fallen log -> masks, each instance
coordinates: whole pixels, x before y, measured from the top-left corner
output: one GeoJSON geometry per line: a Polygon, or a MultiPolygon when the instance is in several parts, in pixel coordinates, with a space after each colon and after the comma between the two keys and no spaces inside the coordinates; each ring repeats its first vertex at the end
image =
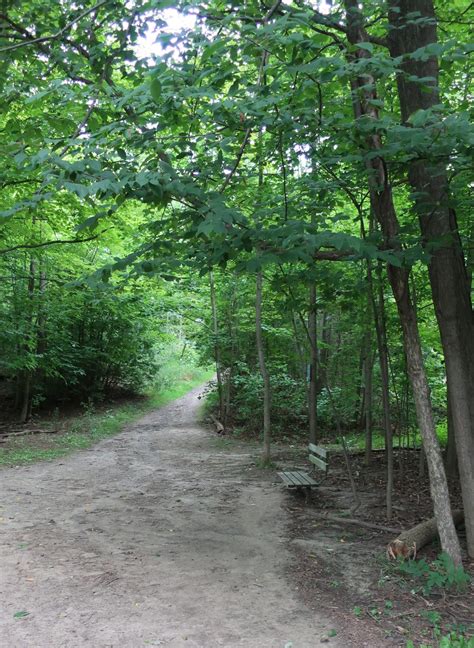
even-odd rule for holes
{"type": "Polygon", "coordinates": [[[43,429],[19,429],[21,430],[13,431],[4,431],[0,432],[0,437],[21,436],[29,435],[46,433],[47,431],[43,429]]]}
{"type": "Polygon", "coordinates": [[[210,416],[210,417],[216,428],[217,433],[220,434],[225,434],[225,430],[224,426],[221,422],[217,420],[215,416],[211,415],[210,416]]]}
{"type": "MultiPolygon", "coordinates": [[[[394,560],[398,558],[408,559],[409,558],[415,558],[418,550],[436,538],[438,531],[435,517],[420,523],[411,529],[404,531],[396,538],[387,545],[387,557],[394,560]]],[[[456,526],[460,524],[464,518],[463,510],[453,510],[453,519],[456,526]]]]}
{"type": "Polygon", "coordinates": [[[385,526],[361,520],[354,518],[347,518],[333,515],[329,514],[325,514],[320,517],[321,520],[327,520],[335,522],[342,525],[346,524],[351,525],[359,526],[359,527],[372,529],[388,533],[401,533],[400,529],[385,526]]]}

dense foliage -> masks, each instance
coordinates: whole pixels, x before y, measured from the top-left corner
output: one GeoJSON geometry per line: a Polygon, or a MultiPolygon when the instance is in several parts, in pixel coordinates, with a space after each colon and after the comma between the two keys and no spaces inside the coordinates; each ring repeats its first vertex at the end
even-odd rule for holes
{"type": "MultiPolygon", "coordinates": [[[[368,462],[373,428],[383,432],[388,456],[388,489],[393,478],[392,434],[403,435],[408,445],[423,437],[437,516],[449,515],[449,498],[434,425],[450,430],[448,471],[456,474],[456,444],[466,510],[474,478],[474,339],[471,296],[472,261],[472,126],[469,121],[472,69],[468,31],[473,6],[463,0],[433,5],[430,0],[316,2],[236,3],[150,0],[86,2],[79,6],[54,0],[47,7],[32,0],[4,3],[0,37],[2,97],[1,221],[2,247],[1,363],[4,380],[16,384],[16,410],[25,420],[33,403],[51,395],[100,393],[112,386],[139,389],[156,374],[165,344],[170,312],[177,312],[186,329],[182,337],[198,347],[203,359],[217,362],[219,412],[226,426],[265,435],[265,459],[269,459],[271,422],[281,436],[306,433],[315,441],[332,429],[365,428],[368,462]]],[[[474,508],[466,512],[470,551],[474,551],[474,508]]],[[[445,537],[444,546],[458,561],[459,551],[445,537]]]]}

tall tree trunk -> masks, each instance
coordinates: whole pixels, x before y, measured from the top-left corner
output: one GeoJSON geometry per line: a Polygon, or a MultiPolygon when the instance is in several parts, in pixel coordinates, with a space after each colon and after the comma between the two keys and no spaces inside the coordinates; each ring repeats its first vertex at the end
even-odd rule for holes
{"type": "Polygon", "coordinates": [[[385,444],[387,467],[386,502],[386,511],[387,519],[391,521],[393,509],[393,437],[392,414],[390,403],[390,393],[389,389],[390,383],[388,344],[384,292],[383,286],[382,265],[380,262],[377,267],[378,281],[378,302],[380,341],[382,353],[381,366],[381,372],[383,375],[383,399],[385,444]]]}
{"type": "MultiPolygon", "coordinates": [[[[470,281],[466,269],[462,245],[454,212],[449,203],[449,185],[445,166],[438,161],[428,161],[423,157],[410,163],[408,176],[416,196],[416,205],[422,234],[427,244],[433,241],[444,241],[443,245],[431,250],[432,256],[428,267],[433,299],[444,352],[448,384],[450,388],[453,426],[455,434],[469,555],[474,558],[474,445],[474,321],[470,291],[470,281]]],[[[437,23],[432,0],[389,0],[389,45],[392,56],[397,57],[414,51],[421,47],[437,42],[437,23]],[[413,21],[413,15],[417,15],[421,18],[413,21]]],[[[403,73],[396,75],[403,123],[407,123],[408,118],[418,109],[428,110],[439,103],[439,68],[436,56],[404,58],[402,66],[403,73]]]]}
{"type": "Polygon", "coordinates": [[[232,379],[235,366],[236,352],[236,338],[234,330],[234,318],[238,310],[237,306],[238,284],[237,276],[233,276],[231,295],[227,316],[228,330],[228,334],[230,342],[230,356],[226,378],[224,398],[224,416],[222,421],[225,431],[227,428],[231,410],[232,388],[232,379]]]}
{"type": "Polygon", "coordinates": [[[365,465],[370,465],[371,461],[373,437],[372,432],[372,406],[373,364],[372,341],[372,335],[369,333],[366,340],[367,350],[364,366],[364,391],[365,395],[364,402],[365,445],[365,465]]]}
{"type": "MultiPolygon", "coordinates": [[[[461,564],[461,553],[452,514],[446,477],[432,412],[429,389],[424,366],[416,316],[410,296],[409,270],[388,264],[387,270],[390,283],[402,325],[404,344],[407,361],[407,369],[412,387],[419,426],[426,454],[430,480],[430,490],[442,548],[457,564],[461,564]]],[[[385,162],[381,154],[373,157],[367,162],[371,207],[381,227],[386,244],[393,248],[397,246],[399,226],[385,162]]],[[[374,104],[376,100],[375,79],[367,72],[363,77],[357,78],[352,85],[352,93],[354,112],[356,119],[363,115],[378,120],[378,113],[374,104]]],[[[350,56],[356,59],[365,59],[369,57],[367,50],[357,47],[357,44],[367,42],[368,38],[364,28],[363,19],[357,0],[344,0],[347,15],[348,39],[354,49],[350,56]]],[[[374,152],[382,150],[382,144],[379,134],[372,134],[367,139],[366,145],[374,152]]]]}
{"type": "Polygon", "coordinates": [[[46,271],[44,269],[42,259],[40,262],[39,285],[39,290],[38,294],[39,298],[37,322],[37,352],[40,356],[45,352],[47,347],[46,328],[46,312],[44,300],[46,291],[47,281],[46,271]]]}
{"type": "MultiPolygon", "coordinates": [[[[365,463],[368,467],[371,462],[373,440],[372,417],[373,387],[373,366],[374,362],[373,343],[373,324],[375,327],[376,310],[375,308],[371,262],[369,259],[367,263],[366,330],[364,344],[365,349],[364,364],[364,409],[363,414],[364,418],[365,438],[365,463]]],[[[365,241],[366,235],[363,214],[361,210],[360,214],[361,236],[365,241]]],[[[373,221],[373,216],[371,213],[370,222],[370,233],[373,233],[374,224],[373,221]]],[[[380,341],[377,335],[377,343],[380,341]]]]}
{"type": "Polygon", "coordinates": [[[400,269],[389,265],[389,272],[392,276],[391,282],[393,287],[404,334],[408,373],[410,375],[419,425],[430,478],[430,488],[434,509],[443,550],[447,552],[457,564],[461,563],[460,548],[453,521],[446,477],[432,412],[429,388],[424,367],[418,328],[410,298],[408,283],[401,275],[400,269]]]}
{"type": "Polygon", "coordinates": [[[256,282],[256,342],[260,371],[263,382],[263,427],[264,435],[262,460],[264,465],[269,463],[270,459],[271,425],[270,413],[271,403],[271,395],[270,382],[268,370],[266,365],[262,329],[262,325],[263,277],[261,271],[257,273],[256,282]]]}
{"type": "Polygon", "coordinates": [[[446,462],[446,470],[448,477],[455,478],[458,474],[458,469],[456,445],[456,440],[453,423],[451,400],[448,387],[447,396],[447,435],[446,462]]]}
{"type": "Polygon", "coordinates": [[[372,424],[373,378],[373,365],[374,361],[373,344],[373,331],[372,326],[374,318],[374,314],[372,301],[373,293],[372,295],[373,288],[371,280],[369,282],[369,272],[368,272],[367,295],[367,309],[366,332],[364,340],[364,345],[365,349],[364,356],[363,379],[364,387],[364,409],[363,414],[365,434],[365,464],[370,466],[372,452],[373,436],[372,424]]]}
{"type": "Polygon", "coordinates": [[[222,381],[222,376],[221,357],[219,339],[219,331],[217,310],[216,297],[214,274],[211,270],[210,275],[210,293],[214,342],[214,354],[216,369],[219,406],[219,418],[222,423],[224,416],[223,390],[222,381]]]}
{"type": "Polygon", "coordinates": [[[298,368],[296,372],[298,376],[301,376],[305,384],[307,379],[307,369],[305,353],[301,343],[298,328],[297,322],[297,318],[295,313],[292,309],[291,314],[291,322],[293,330],[294,336],[294,341],[296,354],[298,358],[298,368]]]}
{"type": "Polygon", "coordinates": [[[323,313],[320,326],[321,334],[321,343],[318,349],[318,356],[317,371],[316,375],[317,379],[316,384],[316,388],[317,394],[320,394],[327,382],[327,371],[332,335],[331,318],[327,313],[323,313]]]}
{"type": "Polygon", "coordinates": [[[366,344],[366,334],[365,332],[361,339],[359,353],[358,378],[356,385],[356,401],[354,421],[355,421],[355,426],[360,430],[364,429],[365,415],[365,388],[364,383],[365,367],[366,351],[367,353],[366,344]]]}
{"type": "Polygon", "coordinates": [[[393,474],[393,452],[392,429],[389,386],[390,388],[387,339],[385,321],[385,310],[382,281],[382,277],[379,275],[378,296],[378,300],[376,299],[371,264],[369,260],[368,267],[368,285],[372,302],[372,309],[374,316],[381,380],[382,398],[383,423],[387,464],[386,505],[386,516],[389,521],[392,516],[393,474]]]}
{"type": "Polygon", "coordinates": [[[309,432],[309,438],[310,442],[315,444],[317,440],[317,368],[318,360],[317,337],[317,322],[316,299],[316,285],[312,281],[309,291],[309,305],[308,328],[308,333],[310,345],[310,370],[308,396],[309,432]]]}
{"type": "MultiPolygon", "coordinates": [[[[35,294],[36,264],[35,259],[31,255],[29,263],[28,288],[28,309],[27,324],[28,332],[24,350],[26,354],[31,353],[33,345],[34,327],[34,302],[35,294]]],[[[32,394],[32,370],[28,368],[22,372],[20,411],[19,419],[23,424],[28,420],[31,414],[32,394]]]]}

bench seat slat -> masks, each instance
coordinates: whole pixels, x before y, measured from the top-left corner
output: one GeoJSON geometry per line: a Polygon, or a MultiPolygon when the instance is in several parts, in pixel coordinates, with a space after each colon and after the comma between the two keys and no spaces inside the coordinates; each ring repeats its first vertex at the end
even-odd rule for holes
{"type": "Polygon", "coordinates": [[[317,484],[309,477],[304,477],[303,475],[291,473],[286,473],[282,478],[289,486],[298,487],[311,487],[317,484]]]}
{"type": "Polygon", "coordinates": [[[295,486],[295,481],[293,475],[290,474],[292,473],[286,472],[282,472],[277,475],[289,486],[295,486]]]}
{"type": "Polygon", "coordinates": [[[297,471],[295,471],[292,475],[292,476],[299,484],[304,486],[307,485],[311,485],[311,479],[308,474],[303,472],[297,471]]]}
{"type": "Polygon", "coordinates": [[[310,487],[317,486],[317,482],[314,481],[308,474],[301,471],[287,471],[285,472],[279,472],[278,475],[288,486],[299,487],[310,487]]]}

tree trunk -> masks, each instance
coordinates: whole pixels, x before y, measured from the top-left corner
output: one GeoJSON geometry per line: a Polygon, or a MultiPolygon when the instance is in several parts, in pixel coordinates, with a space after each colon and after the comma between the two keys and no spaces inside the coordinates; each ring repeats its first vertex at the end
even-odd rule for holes
{"type": "MultiPolygon", "coordinates": [[[[373,328],[376,324],[375,320],[376,314],[375,310],[371,261],[367,260],[367,284],[366,325],[364,367],[364,410],[363,414],[364,418],[365,438],[365,464],[369,467],[371,460],[373,440],[372,419],[373,383],[373,365],[374,361],[373,342],[373,328]]],[[[365,241],[366,235],[362,211],[360,214],[361,236],[365,241]]],[[[373,215],[371,215],[370,222],[370,233],[373,233],[373,215]]],[[[377,334],[377,342],[380,340],[377,334]]]]}
{"type": "Polygon", "coordinates": [[[30,417],[31,411],[31,372],[27,369],[22,375],[21,400],[21,407],[19,419],[20,423],[26,423],[30,417]]]}
{"type": "Polygon", "coordinates": [[[238,279],[236,275],[232,279],[232,284],[231,297],[227,314],[228,330],[228,334],[230,342],[230,356],[226,376],[224,400],[224,414],[223,421],[224,429],[227,429],[231,411],[232,387],[232,379],[235,366],[236,352],[236,338],[234,328],[235,323],[234,320],[238,311],[237,297],[238,299],[238,279]]]}
{"type": "MultiPolygon", "coordinates": [[[[379,347],[382,383],[382,397],[384,417],[384,427],[387,468],[386,501],[386,515],[388,520],[392,519],[393,495],[393,435],[392,420],[390,402],[389,362],[384,295],[383,286],[382,267],[379,262],[377,270],[378,278],[378,319],[377,329],[379,332],[379,347]]],[[[374,311],[377,312],[377,306],[374,311]]]]}
{"type": "Polygon", "coordinates": [[[392,514],[393,474],[393,457],[391,416],[389,388],[390,384],[389,379],[388,352],[385,322],[384,301],[382,283],[382,277],[379,277],[378,304],[376,300],[371,264],[369,260],[367,273],[369,293],[372,304],[372,309],[376,334],[381,380],[384,436],[385,438],[385,449],[387,460],[386,510],[387,519],[391,520],[392,514]]]}
{"type": "Polygon", "coordinates": [[[262,293],[262,285],[263,281],[262,272],[258,272],[256,280],[256,342],[260,371],[263,382],[263,427],[264,437],[262,461],[264,465],[269,463],[270,459],[271,423],[270,417],[271,397],[271,393],[269,375],[266,365],[263,341],[262,328],[262,302],[263,298],[262,293]]]}
{"type": "Polygon", "coordinates": [[[219,339],[219,334],[217,310],[215,284],[213,272],[210,272],[210,290],[211,306],[213,327],[214,345],[214,355],[216,367],[219,408],[219,417],[222,422],[224,418],[223,390],[222,383],[222,374],[221,359],[219,339]]]}
{"type": "Polygon", "coordinates": [[[355,427],[359,430],[363,430],[365,425],[365,362],[367,350],[366,347],[366,334],[365,332],[361,339],[359,351],[358,378],[356,385],[355,411],[354,420],[355,427]]]}
{"type": "Polygon", "coordinates": [[[456,441],[453,424],[451,400],[448,387],[447,398],[447,431],[448,435],[446,453],[446,471],[449,478],[455,479],[458,475],[458,467],[457,460],[456,441]]]}
{"type": "Polygon", "coordinates": [[[407,276],[407,271],[389,265],[389,273],[404,333],[404,342],[407,359],[407,367],[412,386],[418,422],[423,441],[430,481],[430,490],[433,502],[436,520],[443,550],[447,552],[457,564],[461,564],[461,557],[460,548],[453,521],[445,471],[438,439],[436,433],[431,404],[429,388],[424,367],[418,328],[410,298],[407,276]]]}
{"type": "Polygon", "coordinates": [[[316,300],[316,286],[314,282],[310,284],[309,295],[309,305],[308,328],[308,333],[310,345],[310,371],[308,397],[309,431],[309,442],[316,444],[317,438],[317,367],[318,361],[317,338],[317,323],[316,300]]]}
{"type": "MultiPolygon", "coordinates": [[[[418,423],[423,440],[430,478],[430,488],[442,549],[449,554],[456,564],[461,564],[461,552],[452,515],[446,476],[434,423],[429,391],[423,359],[416,317],[410,295],[409,280],[409,270],[388,264],[387,272],[402,326],[408,372],[414,397],[418,423]]],[[[398,238],[399,226],[384,158],[380,155],[367,161],[371,207],[381,227],[386,244],[396,249],[398,238]]],[[[363,77],[355,79],[352,84],[354,112],[356,119],[364,114],[378,121],[378,113],[373,101],[377,100],[374,78],[367,73],[363,77]]],[[[356,59],[365,59],[370,56],[366,49],[357,47],[358,43],[367,42],[368,38],[363,25],[363,18],[356,0],[344,0],[347,14],[348,40],[355,49],[350,56],[356,59]]],[[[383,148],[379,134],[371,134],[366,143],[370,150],[376,152],[383,148]]]]}
{"type": "MultiPolygon", "coordinates": [[[[474,558],[474,438],[474,322],[470,292],[470,282],[466,267],[455,214],[449,203],[449,185],[445,166],[438,161],[427,161],[422,157],[411,162],[409,169],[409,181],[416,193],[415,203],[425,243],[442,240],[444,244],[431,250],[429,274],[432,293],[445,359],[447,380],[450,387],[453,425],[455,433],[469,555],[474,558]]],[[[437,42],[437,24],[432,0],[389,0],[389,8],[389,47],[393,57],[404,55],[424,46],[437,42]],[[412,20],[413,12],[417,12],[421,20],[412,20]]],[[[435,56],[404,60],[402,67],[403,73],[396,75],[403,123],[407,123],[408,118],[417,110],[431,108],[439,103],[438,62],[435,56]],[[418,81],[422,77],[429,80],[418,81]]]]}
{"type": "MultiPolygon", "coordinates": [[[[36,269],[36,263],[34,257],[31,255],[29,263],[28,288],[28,309],[27,322],[28,332],[24,350],[27,355],[32,352],[34,333],[34,316],[33,312],[34,308],[36,269]]],[[[21,397],[21,401],[19,420],[23,423],[27,422],[31,414],[32,396],[31,392],[32,382],[32,370],[28,368],[22,372],[21,397]]]]}
{"type": "Polygon", "coordinates": [[[296,314],[292,309],[291,316],[291,322],[294,334],[294,341],[296,354],[298,358],[298,367],[296,371],[296,374],[301,377],[305,385],[307,380],[307,366],[305,354],[301,343],[299,335],[296,314]]]}
{"type": "Polygon", "coordinates": [[[319,395],[327,382],[327,370],[329,359],[329,354],[332,334],[331,327],[331,320],[327,313],[323,313],[321,324],[321,340],[322,344],[319,345],[318,352],[317,374],[316,389],[318,395],[319,395]]]}
{"type": "Polygon", "coordinates": [[[373,373],[372,333],[370,328],[366,338],[366,354],[364,362],[364,412],[365,434],[365,464],[370,466],[372,450],[372,387],[373,383],[372,379],[373,373]]]}

